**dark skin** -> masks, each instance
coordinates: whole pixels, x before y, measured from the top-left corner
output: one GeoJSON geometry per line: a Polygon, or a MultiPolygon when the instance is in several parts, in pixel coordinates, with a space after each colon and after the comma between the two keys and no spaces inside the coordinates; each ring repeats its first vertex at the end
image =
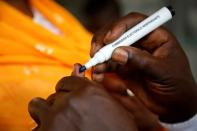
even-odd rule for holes
{"type": "Polygon", "coordinates": [[[123,130],[128,131],[132,130],[133,131],[138,131],[134,123],[133,118],[129,113],[116,102],[112,100],[110,96],[100,88],[94,88],[100,86],[95,83],[91,82],[85,78],[73,77],[65,77],[58,83],[56,89],[56,93],[49,97],[47,101],[40,99],[36,99],[32,100],[29,106],[29,110],[31,115],[38,124],[39,125],[35,131],[67,131],[65,130],[74,131],[93,131],[91,130],[98,131],[116,131],[123,130]],[[113,117],[118,116],[119,119],[117,120],[113,117]]]}
{"type": "MultiPolygon", "coordinates": [[[[123,91],[127,88],[133,91],[137,98],[149,109],[153,112],[159,115],[160,120],[164,122],[172,123],[181,122],[187,120],[196,114],[197,110],[197,87],[194,79],[191,72],[188,60],[186,56],[179,43],[173,35],[163,27],[160,27],[141,40],[136,43],[132,46],[126,47],[122,47],[118,48],[113,52],[112,59],[107,62],[103,64],[98,65],[93,68],[92,75],[93,80],[100,82],[111,92],[119,92],[123,91]],[[113,84],[114,81],[117,84],[113,84]]],[[[121,36],[127,30],[141,21],[147,17],[143,14],[135,13],[130,13],[130,14],[122,18],[117,22],[110,26],[104,28],[94,35],[92,42],[92,45],[90,53],[91,57],[101,48],[111,42],[112,42],[121,36]]]]}
{"type": "MultiPolygon", "coordinates": [[[[109,90],[104,90],[106,91],[116,100],[128,111],[133,115],[135,123],[138,128],[139,131],[152,131],[165,130],[159,123],[158,116],[154,114],[150,111],[134,96],[129,95],[125,90],[123,91],[115,91],[113,92],[109,90]]],[[[79,68],[82,66],[79,64],[75,64],[74,67],[74,71],[73,69],[72,76],[86,77],[84,73],[79,73],[79,68]]],[[[118,85],[118,84],[113,81],[109,84],[112,85],[112,83],[118,85]]],[[[106,85],[107,87],[107,84],[105,84],[106,85]]],[[[104,88],[107,89],[106,87],[104,88]]]]}
{"type": "Polygon", "coordinates": [[[38,126],[35,131],[78,131],[116,131],[154,131],[162,130],[163,129],[159,123],[157,118],[146,109],[135,97],[131,98],[127,96],[124,96],[124,99],[117,99],[123,101],[118,101],[111,95],[99,84],[84,78],[84,74],[80,74],[78,71],[80,67],[78,64],[76,64],[72,76],[61,79],[58,83],[56,87],[56,92],[50,96],[45,100],[40,98],[36,98],[32,100],[29,104],[29,111],[32,118],[37,122],[38,126]],[[126,103],[129,99],[130,104],[133,104],[128,107],[129,108],[122,106],[122,103],[126,103]],[[144,120],[146,115],[146,121],[144,120]]]}
{"type": "MultiPolygon", "coordinates": [[[[42,99],[34,99],[29,106],[29,112],[39,126],[36,130],[62,130],[66,129],[73,130],[89,130],[95,128],[94,130],[147,130],[158,130],[162,127],[157,123],[157,119],[142,105],[144,105],[154,112],[157,113],[162,121],[171,123],[184,121],[192,117],[196,112],[196,101],[197,96],[196,85],[191,72],[187,58],[185,54],[174,36],[162,27],[156,30],[142,40],[138,42],[132,47],[122,47],[115,50],[111,61],[94,67],[92,76],[94,80],[102,82],[103,86],[83,78],[75,77],[67,77],[61,80],[56,86],[63,90],[56,90],[55,94],[49,97],[46,101],[42,99]],[[125,90],[128,88],[133,91],[136,97],[129,97],[125,95],[125,90]],[[104,108],[110,109],[111,113],[101,110],[104,108]],[[102,113],[104,117],[98,119],[98,118],[102,113]],[[97,123],[89,124],[90,120],[97,123]],[[85,116],[92,116],[87,119],[81,119],[84,118],[88,118],[85,116]],[[93,98],[98,95],[98,99],[93,98]],[[77,104],[80,108],[75,108],[77,104]],[[92,115],[92,110],[94,110],[94,114],[92,115]],[[125,127],[121,127],[123,123],[125,127]],[[86,113],[79,113],[83,111],[86,113]]],[[[106,44],[116,39],[129,28],[145,18],[146,16],[137,13],[133,13],[123,18],[118,22],[110,27],[105,28],[94,36],[92,44],[91,55],[93,56],[96,51],[106,44]]],[[[76,67],[73,73],[79,76],[84,76],[78,72],[79,66],[76,67]]]]}

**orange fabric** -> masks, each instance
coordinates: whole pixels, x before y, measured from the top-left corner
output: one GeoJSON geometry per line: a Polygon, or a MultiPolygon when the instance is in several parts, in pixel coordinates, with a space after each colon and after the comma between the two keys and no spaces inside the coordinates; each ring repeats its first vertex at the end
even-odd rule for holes
{"type": "MultiPolygon", "coordinates": [[[[51,0],[30,0],[31,5],[44,15],[50,22],[60,30],[61,35],[54,34],[38,24],[34,23],[30,17],[25,15],[1,0],[0,1],[0,76],[0,131],[25,131],[30,130],[34,125],[27,111],[28,102],[35,97],[43,97],[45,98],[50,94],[54,92],[54,87],[58,80],[65,76],[70,75],[72,69],[72,65],[77,62],[84,63],[89,59],[89,53],[91,34],[86,31],[76,18],[67,11],[53,1],[51,0]]],[[[89,72],[86,76],[90,76],[89,72]]]]}

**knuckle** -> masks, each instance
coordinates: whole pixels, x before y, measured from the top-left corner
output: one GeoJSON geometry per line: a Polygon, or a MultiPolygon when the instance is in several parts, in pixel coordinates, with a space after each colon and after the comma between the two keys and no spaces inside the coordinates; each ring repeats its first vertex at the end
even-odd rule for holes
{"type": "Polygon", "coordinates": [[[112,24],[111,29],[112,31],[118,28],[120,28],[124,30],[126,27],[126,22],[125,24],[124,18],[122,18],[116,22],[112,24]]]}
{"type": "Polygon", "coordinates": [[[44,110],[49,110],[47,103],[44,99],[40,98],[35,98],[31,100],[28,105],[28,109],[30,113],[38,112],[39,111],[40,112],[44,110]]]}
{"type": "Polygon", "coordinates": [[[32,108],[36,108],[37,106],[38,104],[39,106],[40,98],[36,97],[38,98],[33,98],[29,103],[29,107],[32,108]]]}
{"type": "Polygon", "coordinates": [[[94,35],[92,39],[91,44],[102,44],[104,38],[109,29],[104,28],[102,29],[94,34],[94,35]]]}
{"type": "Polygon", "coordinates": [[[111,40],[112,41],[116,39],[121,35],[128,29],[127,25],[128,24],[124,22],[126,21],[120,21],[116,23],[115,23],[113,27],[111,28],[112,32],[112,33],[108,39],[106,36],[105,41],[109,40],[110,41],[111,40]]]}
{"type": "Polygon", "coordinates": [[[55,101],[56,97],[56,93],[53,93],[55,94],[50,94],[52,95],[48,96],[47,101],[49,104],[49,105],[53,105],[55,101]]]}

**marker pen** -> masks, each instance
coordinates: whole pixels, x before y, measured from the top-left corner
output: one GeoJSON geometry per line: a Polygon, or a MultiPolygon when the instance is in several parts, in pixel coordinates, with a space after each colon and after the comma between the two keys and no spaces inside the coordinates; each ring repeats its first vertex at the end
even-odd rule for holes
{"type": "Polygon", "coordinates": [[[105,46],[98,51],[94,56],[94,57],[89,60],[85,65],[81,67],[79,71],[82,72],[100,63],[102,63],[110,59],[114,50],[118,47],[123,46],[129,46],[134,43],[136,42],[154,30],[169,20],[174,16],[175,12],[171,6],[167,6],[162,8],[144,20],[123,34],[123,35],[113,42],[105,46]]]}

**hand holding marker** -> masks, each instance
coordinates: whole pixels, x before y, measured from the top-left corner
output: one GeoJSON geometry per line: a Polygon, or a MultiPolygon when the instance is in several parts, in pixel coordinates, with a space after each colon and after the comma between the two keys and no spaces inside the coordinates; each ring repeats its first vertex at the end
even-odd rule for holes
{"type": "Polygon", "coordinates": [[[93,58],[92,58],[83,66],[78,70],[81,72],[83,72],[91,67],[104,62],[110,59],[114,50],[118,47],[123,46],[129,46],[134,43],[136,42],[154,30],[169,20],[173,18],[171,17],[174,16],[175,12],[171,6],[167,6],[169,7],[164,7],[159,10],[152,15],[147,18],[132,28],[126,32],[119,38],[115,41],[110,44],[107,45],[102,48],[95,54],[93,58]]]}

